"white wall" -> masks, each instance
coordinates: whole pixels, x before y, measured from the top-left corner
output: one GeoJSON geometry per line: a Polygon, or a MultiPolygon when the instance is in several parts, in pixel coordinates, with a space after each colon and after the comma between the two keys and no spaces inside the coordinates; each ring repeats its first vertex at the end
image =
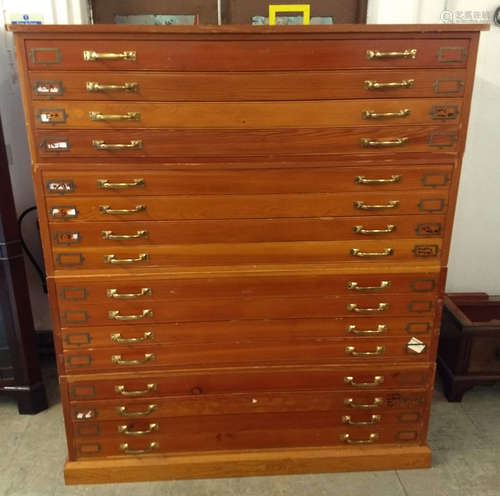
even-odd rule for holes
{"type": "MultiPolygon", "coordinates": [[[[78,23],[87,22],[87,5],[85,1],[71,0],[0,0],[0,77],[0,113],[4,132],[16,206],[18,214],[35,204],[31,176],[31,165],[17,74],[17,69],[12,38],[12,34],[5,31],[4,25],[9,21],[9,13],[43,14],[45,23],[78,23]]],[[[30,262],[26,258],[26,266],[36,329],[51,329],[47,299],[41,289],[41,284],[30,262]]],[[[23,232],[26,238],[28,246],[33,249],[38,260],[42,259],[35,220],[36,214],[32,213],[25,219],[23,232]]]]}
{"type": "MultiPolygon", "coordinates": [[[[499,200],[500,177],[499,129],[500,95],[500,27],[492,25],[490,31],[481,33],[466,152],[464,158],[450,255],[447,288],[447,292],[462,292],[483,291],[493,294],[500,294],[500,204],[499,200]]],[[[439,23],[441,12],[445,9],[453,12],[488,11],[492,14],[500,3],[489,0],[369,0],[368,23],[439,23]]]]}

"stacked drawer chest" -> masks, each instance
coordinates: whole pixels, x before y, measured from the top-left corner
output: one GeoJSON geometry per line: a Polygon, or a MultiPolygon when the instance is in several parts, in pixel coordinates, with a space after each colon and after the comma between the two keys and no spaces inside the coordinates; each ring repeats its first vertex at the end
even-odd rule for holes
{"type": "Polygon", "coordinates": [[[446,263],[472,89],[479,26],[195,27],[92,26],[14,27],[49,286],[69,456],[65,471],[67,483],[422,467],[431,464],[426,440],[446,263]]]}

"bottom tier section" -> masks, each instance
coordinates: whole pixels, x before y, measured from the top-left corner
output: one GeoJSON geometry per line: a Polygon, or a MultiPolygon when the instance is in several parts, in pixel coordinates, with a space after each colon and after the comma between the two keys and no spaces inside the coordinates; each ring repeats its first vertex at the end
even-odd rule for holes
{"type": "Polygon", "coordinates": [[[297,449],[273,449],[254,451],[241,451],[206,453],[189,453],[172,456],[141,456],[113,458],[94,460],[68,461],[65,466],[65,484],[82,484],[183,479],[211,478],[310,473],[385,470],[426,468],[431,466],[431,452],[427,445],[386,445],[382,447],[376,446],[351,446],[297,449]]]}

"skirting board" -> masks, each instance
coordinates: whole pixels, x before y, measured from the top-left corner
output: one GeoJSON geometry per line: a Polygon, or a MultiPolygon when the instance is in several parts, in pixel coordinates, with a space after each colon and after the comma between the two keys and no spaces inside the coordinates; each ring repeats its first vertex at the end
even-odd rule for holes
{"type": "Polygon", "coordinates": [[[123,457],[96,460],[68,461],[65,466],[65,481],[67,485],[186,479],[217,478],[268,475],[385,470],[425,468],[431,466],[431,451],[428,446],[413,446],[385,446],[328,448],[317,448],[228,452],[217,452],[176,455],[123,457]]]}

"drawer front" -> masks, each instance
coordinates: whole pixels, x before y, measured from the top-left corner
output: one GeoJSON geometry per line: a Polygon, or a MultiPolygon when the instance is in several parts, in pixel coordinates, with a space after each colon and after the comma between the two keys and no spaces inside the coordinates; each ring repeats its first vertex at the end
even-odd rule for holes
{"type": "Polygon", "coordinates": [[[103,436],[74,440],[78,459],[107,456],[132,456],[163,453],[241,449],[256,449],[294,447],[321,446],[327,445],[332,446],[397,443],[402,444],[418,444],[424,435],[424,430],[420,425],[410,424],[403,426],[368,426],[354,428],[347,426],[333,427],[330,415],[310,414],[264,414],[260,415],[215,416],[203,420],[203,425],[199,424],[199,419],[177,419],[171,422],[170,426],[172,430],[168,433],[157,433],[138,439],[132,439],[128,436],[117,434],[109,437],[103,436]]]}
{"type": "Polygon", "coordinates": [[[469,356],[467,368],[467,372],[471,373],[496,374],[500,373],[500,336],[490,338],[474,336],[469,338],[471,342],[470,356],[469,356]]]}
{"type": "Polygon", "coordinates": [[[351,338],[344,338],[317,343],[310,340],[291,344],[283,341],[272,341],[256,343],[234,344],[196,344],[192,345],[170,344],[165,345],[147,344],[135,347],[121,346],[115,348],[85,349],[64,352],[63,359],[66,373],[83,373],[89,371],[117,371],[150,370],[157,367],[188,366],[217,366],[292,363],[328,363],[333,360],[337,363],[379,363],[384,361],[413,362],[427,362],[433,351],[430,336],[417,338],[408,336],[400,338],[367,337],[362,340],[351,338]]]}
{"type": "Polygon", "coordinates": [[[95,196],[127,198],[131,196],[201,194],[252,194],[344,192],[389,191],[412,191],[416,189],[424,189],[430,191],[448,189],[452,176],[452,167],[447,165],[429,166],[421,166],[381,167],[376,164],[360,167],[338,167],[334,161],[323,167],[293,168],[277,168],[274,163],[258,164],[266,168],[252,169],[252,163],[246,169],[230,170],[207,165],[205,170],[142,171],[143,166],[137,163],[137,170],[117,172],[115,168],[103,166],[97,171],[74,171],[70,166],[65,170],[45,170],[41,172],[45,195],[52,197],[95,196]]]}
{"type": "Polygon", "coordinates": [[[280,276],[260,274],[256,271],[250,274],[239,273],[235,274],[206,274],[202,272],[158,275],[153,274],[129,275],[126,280],[122,278],[90,279],[55,279],[60,308],[65,309],[75,305],[79,306],[132,301],[148,303],[161,300],[174,301],[181,299],[229,297],[276,296],[349,296],[355,298],[361,294],[391,294],[410,293],[415,297],[428,297],[438,292],[440,278],[439,273],[432,271],[412,273],[392,272],[378,272],[371,274],[332,273],[331,269],[324,267],[302,273],[284,271],[280,276]]]}
{"type": "Polygon", "coordinates": [[[396,412],[410,413],[424,409],[428,393],[424,390],[398,390],[390,391],[386,389],[378,391],[346,391],[342,392],[320,391],[284,392],[220,395],[199,395],[170,397],[153,397],[146,399],[118,399],[73,401],[70,407],[71,418],[75,425],[85,426],[98,421],[115,421],[123,423],[140,420],[148,422],[160,418],[188,417],[193,416],[210,416],[234,414],[293,412],[331,412],[343,411],[354,419],[364,414],[379,415],[383,418],[396,412]]]}
{"type": "MultiPolygon", "coordinates": [[[[65,376],[61,377],[62,386],[68,388],[68,394],[73,406],[98,408],[98,418],[104,420],[125,418],[115,407],[126,404],[140,411],[142,406],[150,404],[157,405],[145,416],[153,417],[225,413],[244,413],[250,403],[258,412],[273,411],[283,411],[287,404],[287,398],[303,395],[302,408],[311,409],[317,401],[310,401],[311,396],[317,396],[314,391],[329,391],[334,402],[330,408],[339,409],[347,407],[358,411],[364,403],[373,404],[372,409],[376,410],[381,408],[400,409],[422,407],[425,403],[425,392],[420,391],[429,387],[433,378],[434,364],[408,364],[404,366],[373,365],[347,365],[338,366],[312,366],[264,367],[169,371],[162,370],[145,372],[65,376]],[[383,397],[383,402],[374,401],[374,395],[383,397]],[[258,402],[252,402],[251,398],[257,398],[258,402]],[[376,380],[377,375],[384,381],[376,380]]],[[[73,414],[72,419],[85,421],[97,417],[73,414]]]]}
{"type": "Polygon", "coordinates": [[[323,70],[361,68],[371,69],[390,68],[433,68],[466,67],[468,57],[469,39],[414,39],[324,40],[265,40],[261,38],[257,41],[184,41],[100,40],[26,40],[25,45],[29,70],[51,69],[64,70],[108,71],[113,70],[132,71],[141,69],[171,71],[224,71],[323,70]],[[114,60],[100,58],[98,54],[114,54],[114,60]],[[393,56],[385,56],[389,53],[399,52],[393,56]]]}
{"type": "Polygon", "coordinates": [[[123,325],[83,328],[61,328],[62,347],[67,350],[76,350],[84,348],[93,348],[126,346],[128,350],[133,350],[138,346],[146,344],[200,344],[215,343],[222,344],[251,343],[270,344],[274,342],[286,342],[292,344],[323,343],[332,338],[349,338],[353,344],[363,343],[366,337],[377,336],[393,338],[404,336],[409,340],[414,337],[420,340],[428,339],[433,330],[433,316],[426,317],[351,317],[328,319],[251,320],[179,323],[148,325],[123,325]]]}
{"type": "Polygon", "coordinates": [[[329,296],[269,297],[199,298],[171,300],[169,304],[162,302],[134,302],[112,301],[99,304],[71,304],[60,306],[60,319],[61,327],[126,324],[130,322],[144,324],[167,322],[208,321],[239,319],[321,318],[361,316],[392,316],[432,314],[435,310],[436,295],[353,295],[348,297],[329,296]]]}
{"type": "Polygon", "coordinates": [[[420,124],[444,124],[459,123],[462,118],[462,99],[408,99],[404,101],[391,99],[367,100],[312,101],[290,102],[192,102],[164,103],[130,102],[114,103],[84,102],[72,101],[53,107],[43,102],[35,102],[33,106],[33,119],[39,129],[86,129],[149,128],[238,128],[245,129],[350,126],[393,126],[398,123],[405,125],[420,124]]]}
{"type": "Polygon", "coordinates": [[[425,244],[427,239],[442,238],[444,234],[445,218],[441,216],[429,215],[414,215],[410,217],[384,215],[371,219],[360,217],[330,218],[263,219],[207,220],[173,221],[129,221],[125,223],[93,222],[73,222],[67,227],[57,222],[50,222],[49,227],[53,249],[73,248],[81,250],[96,247],[109,249],[130,247],[141,245],[164,245],[216,243],[239,243],[313,241],[352,241],[408,239],[418,237],[421,243],[425,244]]]}
{"type": "Polygon", "coordinates": [[[57,222],[61,225],[70,226],[74,220],[82,221],[121,222],[128,220],[156,220],[241,219],[305,217],[340,217],[420,214],[445,214],[447,210],[448,191],[438,191],[418,190],[414,192],[384,192],[362,191],[354,193],[336,193],[271,195],[267,194],[255,195],[220,195],[139,196],[131,198],[97,197],[46,198],[49,222],[57,222]]]}
{"type": "Polygon", "coordinates": [[[416,262],[424,264],[435,264],[442,256],[441,240],[435,238],[431,243],[418,239],[385,241],[379,240],[367,240],[320,242],[311,241],[272,243],[223,243],[184,245],[139,245],[133,248],[122,247],[104,248],[89,248],[81,251],[78,249],[58,248],[53,251],[54,265],[56,269],[69,270],[106,269],[116,271],[147,267],[198,266],[252,264],[316,263],[335,263],[386,264],[388,259],[392,262],[416,262]]]}
{"type": "Polygon", "coordinates": [[[37,70],[28,73],[33,100],[62,100],[155,101],[217,101],[314,100],[352,98],[388,98],[441,97],[445,98],[462,97],[467,76],[465,69],[432,69],[394,70],[388,71],[371,68],[368,74],[366,70],[336,71],[256,72],[163,72],[155,73],[133,72],[65,72],[37,70]]]}
{"type": "Polygon", "coordinates": [[[37,130],[35,138],[38,148],[38,158],[42,161],[65,160],[72,157],[97,157],[101,160],[129,157],[213,157],[222,155],[240,157],[262,156],[268,154],[286,156],[314,154],[365,153],[371,157],[393,152],[458,152],[459,128],[450,125],[406,126],[366,126],[354,128],[342,127],[312,128],[224,129],[188,129],[184,128],[121,130],[65,130],[61,129],[37,130]]]}

